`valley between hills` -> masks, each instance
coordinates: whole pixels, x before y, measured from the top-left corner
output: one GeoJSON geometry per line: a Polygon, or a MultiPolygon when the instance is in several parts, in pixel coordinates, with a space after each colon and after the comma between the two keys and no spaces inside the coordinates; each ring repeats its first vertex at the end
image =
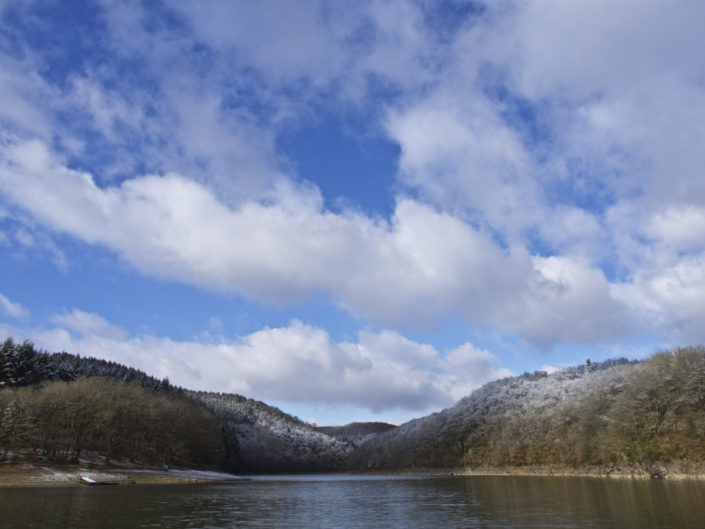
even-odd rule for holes
{"type": "Polygon", "coordinates": [[[487,383],[451,407],[398,426],[382,423],[358,423],[337,427],[316,427],[262,402],[239,395],[186,390],[130,367],[107,361],[70,354],[39,351],[29,342],[18,344],[8,338],[0,348],[0,483],[11,484],[21,481],[22,474],[38,476],[33,484],[54,473],[72,476],[84,471],[138,475],[140,470],[151,470],[153,478],[169,469],[174,480],[227,479],[233,474],[339,472],[576,475],[678,479],[705,475],[705,347],[689,347],[660,352],[643,361],[614,360],[590,362],[551,373],[538,371],[487,383]],[[206,474],[177,476],[173,469],[199,469],[206,474]]]}

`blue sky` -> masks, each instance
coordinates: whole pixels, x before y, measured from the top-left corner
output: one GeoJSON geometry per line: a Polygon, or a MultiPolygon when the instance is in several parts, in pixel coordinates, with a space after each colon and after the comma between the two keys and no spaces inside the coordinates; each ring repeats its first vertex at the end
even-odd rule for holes
{"type": "Polygon", "coordinates": [[[485,382],[508,375],[616,357],[641,358],[661,348],[703,342],[705,309],[705,68],[701,59],[704,6],[696,1],[488,2],[405,0],[347,2],[127,1],[0,1],[0,333],[54,351],[62,350],[120,361],[189,388],[242,393],[324,425],[359,420],[403,421],[447,406],[485,382]]]}

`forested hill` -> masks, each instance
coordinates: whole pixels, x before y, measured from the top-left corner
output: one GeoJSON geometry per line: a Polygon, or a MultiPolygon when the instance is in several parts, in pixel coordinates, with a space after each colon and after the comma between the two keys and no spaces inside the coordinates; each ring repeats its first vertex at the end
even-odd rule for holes
{"type": "Polygon", "coordinates": [[[77,460],[84,451],[93,451],[110,458],[127,458],[145,463],[216,466],[237,472],[304,472],[344,470],[347,457],[355,447],[351,442],[317,431],[311,426],[267,404],[238,395],[188,391],[129,367],[113,362],[70,354],[39,351],[29,342],[18,344],[9,339],[0,346],[0,456],[10,451],[38,447],[51,459],[77,460]],[[98,377],[107,378],[110,382],[100,381],[98,377]],[[72,419],[80,415],[80,423],[72,419]]]}
{"type": "Polygon", "coordinates": [[[125,366],[115,362],[63,352],[59,353],[50,353],[36,349],[32,343],[26,342],[18,344],[8,337],[0,347],[0,388],[30,386],[41,382],[58,380],[65,381],[72,381],[82,376],[90,377],[95,376],[107,377],[114,380],[127,383],[135,381],[141,386],[154,391],[174,389],[167,379],[160,380],[134,368],[125,366]]]}
{"type": "Polygon", "coordinates": [[[705,348],[691,347],[657,354],[643,362],[614,361],[593,363],[552,373],[539,372],[495,381],[487,384],[446,410],[406,423],[359,446],[348,461],[351,469],[394,469],[474,467],[481,466],[552,465],[567,466],[662,462],[676,460],[705,461],[705,348]]]}
{"type": "Polygon", "coordinates": [[[238,395],[206,392],[186,392],[195,400],[203,404],[223,422],[230,456],[228,467],[229,471],[241,473],[314,472],[342,470],[346,468],[347,457],[352,453],[354,446],[352,442],[317,431],[314,427],[273,407],[261,402],[238,395]]]}
{"type": "Polygon", "coordinates": [[[35,350],[31,343],[17,344],[7,339],[0,348],[0,457],[30,451],[52,459],[77,460],[82,453],[92,451],[104,457],[150,463],[220,467],[239,472],[306,472],[348,469],[363,470],[551,465],[562,466],[640,464],[681,460],[705,463],[705,347],[682,348],[658,354],[640,363],[622,359],[583,365],[551,373],[537,372],[490,382],[446,410],[394,427],[384,424],[354,424],[337,428],[313,427],[267,404],[237,395],[187,391],[135,369],[102,360],[63,353],[51,354],[35,350]]]}

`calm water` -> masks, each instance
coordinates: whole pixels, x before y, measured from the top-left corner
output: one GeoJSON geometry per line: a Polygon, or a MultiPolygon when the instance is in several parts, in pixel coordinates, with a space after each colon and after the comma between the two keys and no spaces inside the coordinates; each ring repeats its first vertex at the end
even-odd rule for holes
{"type": "Polygon", "coordinates": [[[569,478],[489,477],[401,478],[341,476],[260,477],[248,482],[188,485],[150,486],[24,488],[0,488],[0,528],[176,528],[375,528],[640,528],[705,528],[705,483],[585,479],[569,478]]]}

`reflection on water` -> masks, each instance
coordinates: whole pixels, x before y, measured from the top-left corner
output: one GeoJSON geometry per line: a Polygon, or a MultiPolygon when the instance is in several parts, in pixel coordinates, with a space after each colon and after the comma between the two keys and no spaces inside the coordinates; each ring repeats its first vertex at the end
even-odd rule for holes
{"type": "Polygon", "coordinates": [[[213,484],[157,486],[0,488],[0,528],[198,528],[202,529],[231,528],[483,528],[700,528],[705,527],[705,483],[694,481],[673,482],[532,477],[407,478],[344,476],[259,477],[249,482],[213,484]]]}

